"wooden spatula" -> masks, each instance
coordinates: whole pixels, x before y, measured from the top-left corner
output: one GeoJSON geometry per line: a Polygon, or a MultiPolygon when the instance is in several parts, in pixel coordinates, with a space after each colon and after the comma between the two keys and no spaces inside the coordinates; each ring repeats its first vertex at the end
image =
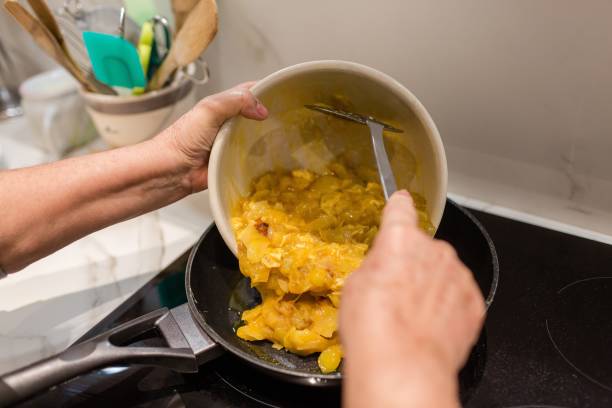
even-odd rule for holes
{"type": "Polygon", "coordinates": [[[194,7],[187,17],[181,29],[178,33],[167,56],[160,67],[156,72],[150,82],[148,88],[150,90],[155,90],[161,88],[176,69],[187,65],[195,61],[205,50],[212,41],[216,34],[218,25],[217,10],[217,6],[215,0],[199,0],[198,4],[194,7]]]}
{"type": "Polygon", "coordinates": [[[65,69],[82,85],[84,89],[91,92],[114,93],[114,91],[103,88],[87,77],[79,68],[62,46],[52,30],[59,35],[63,43],[63,38],[55,20],[44,2],[38,1],[29,2],[41,20],[37,19],[15,0],[5,0],[4,5],[9,14],[29,33],[40,48],[65,69]]]}
{"type": "Polygon", "coordinates": [[[40,21],[51,33],[55,37],[59,44],[67,53],[69,58],[71,58],[70,56],[60,29],[52,13],[48,7],[47,3],[43,0],[28,0],[28,3],[40,21]]]}
{"type": "Polygon", "coordinates": [[[175,27],[175,35],[179,32],[183,25],[187,17],[192,10],[198,2],[198,0],[171,0],[171,6],[174,17],[175,27]]]}
{"type": "Polygon", "coordinates": [[[85,72],[81,69],[72,56],[68,48],[56,19],[47,4],[45,0],[28,0],[28,3],[34,12],[39,21],[46,27],[56,40],[64,52],[67,58],[74,67],[82,72],[87,81],[96,92],[107,94],[116,94],[116,92],[111,88],[100,82],[94,77],[92,73],[85,72]]]}

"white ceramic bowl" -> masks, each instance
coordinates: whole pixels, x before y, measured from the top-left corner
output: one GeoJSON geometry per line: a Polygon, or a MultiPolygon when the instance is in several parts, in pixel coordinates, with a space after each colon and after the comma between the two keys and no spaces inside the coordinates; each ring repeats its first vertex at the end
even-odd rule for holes
{"type": "Polygon", "coordinates": [[[301,63],[275,72],[257,83],[251,90],[269,109],[270,115],[266,121],[260,122],[237,117],[223,124],[212,149],[209,165],[209,197],[214,220],[226,244],[236,255],[236,244],[230,222],[231,211],[240,197],[248,194],[253,179],[270,170],[304,167],[316,170],[340,154],[350,158],[353,164],[375,165],[367,127],[306,110],[303,104],[324,103],[355,112],[370,115],[404,130],[402,134],[386,134],[386,146],[399,188],[406,188],[425,197],[432,224],[437,229],[445,207],[447,187],[447,162],[442,142],[434,122],[424,107],[411,92],[394,79],[374,69],[351,62],[330,60],[301,63]]]}

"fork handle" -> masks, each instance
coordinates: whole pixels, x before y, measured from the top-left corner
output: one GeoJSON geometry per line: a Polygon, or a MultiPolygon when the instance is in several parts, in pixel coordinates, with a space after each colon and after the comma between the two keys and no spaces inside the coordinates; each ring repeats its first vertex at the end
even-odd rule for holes
{"type": "Polygon", "coordinates": [[[371,137],[376,161],[378,169],[379,175],[385,198],[388,201],[390,197],[397,189],[396,183],[389,160],[384,144],[383,133],[383,126],[379,123],[369,120],[367,120],[367,124],[370,130],[371,137]]]}

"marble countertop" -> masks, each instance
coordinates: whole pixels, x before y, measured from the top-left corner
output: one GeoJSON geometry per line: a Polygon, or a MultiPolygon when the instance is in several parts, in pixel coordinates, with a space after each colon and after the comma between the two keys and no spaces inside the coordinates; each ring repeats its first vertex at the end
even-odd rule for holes
{"type": "MultiPolygon", "coordinates": [[[[208,205],[207,193],[203,192],[189,197],[165,208],[107,228],[90,235],[29,266],[18,273],[0,281],[0,374],[59,352],[77,339],[153,277],[193,245],[212,220],[208,205]]],[[[0,123],[0,144],[3,154],[3,167],[14,168],[44,163],[49,159],[44,151],[35,146],[33,135],[24,119],[19,118],[0,123]]],[[[98,142],[88,148],[96,150],[105,147],[98,142]]]]}

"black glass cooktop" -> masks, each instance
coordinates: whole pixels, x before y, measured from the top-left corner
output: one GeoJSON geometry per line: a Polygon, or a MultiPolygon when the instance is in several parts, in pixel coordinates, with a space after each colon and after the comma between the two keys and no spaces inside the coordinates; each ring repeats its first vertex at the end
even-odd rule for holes
{"type": "MultiPolygon", "coordinates": [[[[480,212],[473,212],[492,236],[500,259],[500,283],[482,334],[461,377],[462,399],[465,407],[534,408],[583,408],[612,406],[612,246],[591,241],[480,212]]],[[[24,403],[23,407],[245,407],[276,406],[298,407],[315,406],[340,406],[339,389],[313,389],[277,382],[246,366],[231,356],[227,355],[201,367],[198,374],[178,374],[163,368],[113,367],[99,370],[66,383],[24,403]]],[[[172,307],[185,302],[183,281],[187,254],[185,254],[83,337],[89,337],[115,325],[163,306],[172,307]]]]}

